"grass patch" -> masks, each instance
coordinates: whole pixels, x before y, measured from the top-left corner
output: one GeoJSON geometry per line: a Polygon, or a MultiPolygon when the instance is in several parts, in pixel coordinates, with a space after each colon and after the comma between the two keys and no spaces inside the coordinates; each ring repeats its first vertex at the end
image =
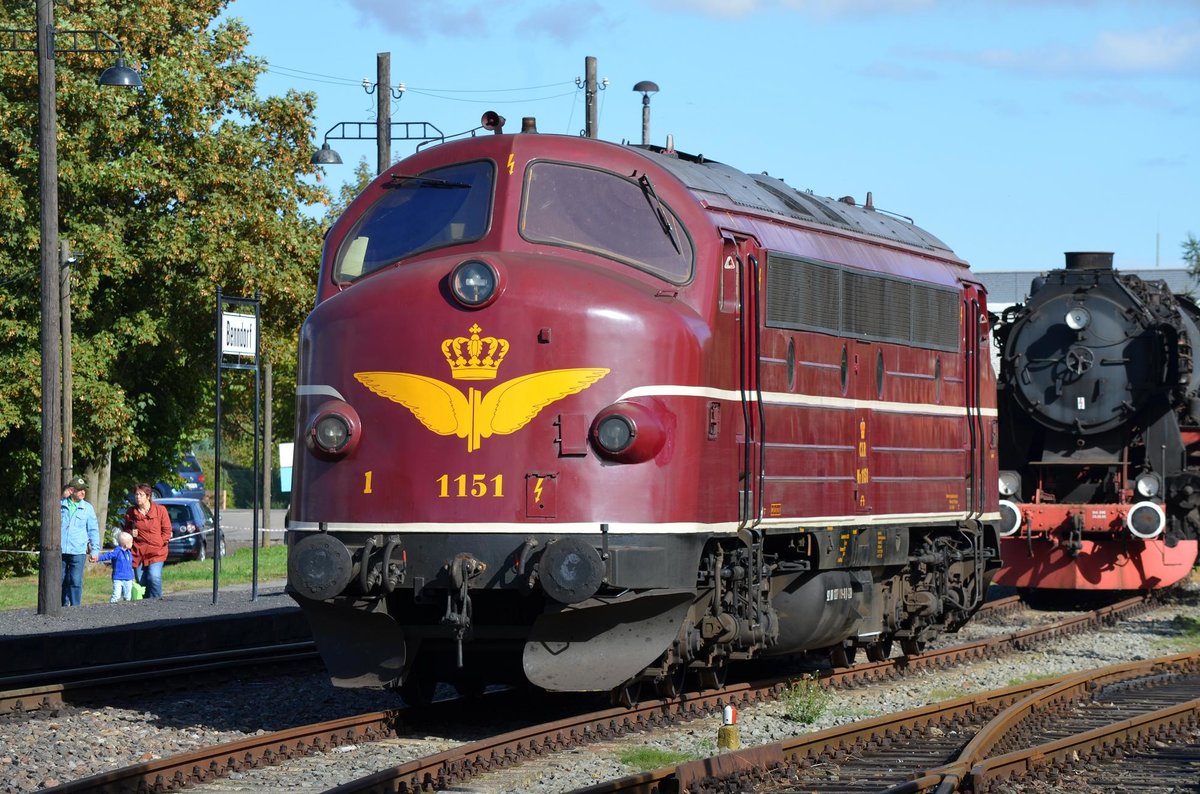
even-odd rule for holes
{"type": "Polygon", "coordinates": [[[781,699],[784,706],[785,715],[791,720],[804,724],[811,724],[823,715],[832,698],[831,694],[820,684],[816,676],[803,678],[793,684],[783,695],[781,699]]]}
{"type": "MultiPolygon", "coordinates": [[[[163,566],[163,595],[189,590],[211,589],[213,580],[213,561],[209,560],[203,562],[193,561],[163,566]]],[[[34,575],[0,580],[0,610],[28,608],[36,610],[38,599],[38,577],[34,575]]],[[[220,586],[248,585],[252,582],[253,560],[253,548],[243,548],[221,559],[220,586]]],[[[107,603],[111,595],[111,567],[101,563],[88,563],[84,572],[83,604],[107,603]]],[[[282,543],[259,549],[258,582],[262,584],[268,581],[286,579],[286,548],[282,543]]]]}
{"type": "Polygon", "coordinates": [[[1151,646],[1158,652],[1168,654],[1185,652],[1200,649],[1200,620],[1182,615],[1176,615],[1170,621],[1169,628],[1176,633],[1172,636],[1151,641],[1151,646]]]}
{"type": "Polygon", "coordinates": [[[955,689],[936,688],[930,691],[929,698],[931,702],[938,702],[955,699],[961,697],[966,693],[961,690],[955,689]]]}
{"type": "Polygon", "coordinates": [[[671,751],[653,747],[637,747],[623,749],[617,753],[616,757],[619,762],[639,772],[653,770],[697,759],[699,756],[692,754],[675,751],[671,751]]]}
{"type": "Polygon", "coordinates": [[[1007,686],[1016,686],[1056,677],[1054,674],[1036,673],[1028,673],[1008,680],[1007,686]]]}

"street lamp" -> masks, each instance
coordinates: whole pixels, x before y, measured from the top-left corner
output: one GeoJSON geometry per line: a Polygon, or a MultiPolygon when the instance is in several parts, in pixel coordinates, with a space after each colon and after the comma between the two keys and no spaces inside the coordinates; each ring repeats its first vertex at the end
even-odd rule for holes
{"type": "Polygon", "coordinates": [[[37,53],[39,106],[38,113],[39,172],[41,208],[40,238],[41,378],[41,521],[38,614],[59,615],[61,610],[61,527],[60,518],[61,482],[61,351],[62,340],[59,269],[58,180],[55,55],[62,52],[93,53],[117,53],[117,64],[102,73],[98,83],[139,88],[143,84],[136,72],[125,66],[121,45],[110,34],[93,30],[55,31],[53,15],[53,0],[36,0],[36,30],[0,30],[4,39],[0,51],[33,51],[37,53]],[[57,46],[56,39],[64,40],[72,46],[57,46]]]}
{"type": "Polygon", "coordinates": [[[642,102],[642,145],[648,146],[650,142],[649,136],[650,114],[650,95],[658,92],[659,88],[655,82],[643,80],[633,86],[633,91],[642,93],[643,97],[642,102]]]}
{"type": "MultiPolygon", "coordinates": [[[[325,133],[323,143],[319,150],[311,156],[310,163],[318,165],[341,164],[343,161],[339,153],[332,149],[328,143],[329,139],[342,140],[376,140],[382,148],[381,127],[375,122],[338,122],[325,133]],[[365,127],[369,132],[363,132],[365,127]]],[[[435,126],[427,122],[388,122],[388,140],[402,140],[437,141],[444,140],[446,136],[435,126]]],[[[379,174],[387,166],[380,163],[379,174]]]]}

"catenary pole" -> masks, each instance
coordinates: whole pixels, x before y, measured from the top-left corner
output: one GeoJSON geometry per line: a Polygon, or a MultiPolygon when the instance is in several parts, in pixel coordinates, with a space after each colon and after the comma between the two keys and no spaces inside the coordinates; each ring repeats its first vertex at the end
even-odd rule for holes
{"type": "Polygon", "coordinates": [[[390,104],[391,95],[390,90],[390,52],[377,53],[377,174],[382,174],[391,163],[391,150],[390,142],[391,138],[390,119],[391,115],[390,104]]]}
{"type": "Polygon", "coordinates": [[[586,110],[585,137],[592,138],[598,138],[598,113],[596,100],[597,90],[597,58],[593,56],[585,56],[585,104],[586,110]]]}

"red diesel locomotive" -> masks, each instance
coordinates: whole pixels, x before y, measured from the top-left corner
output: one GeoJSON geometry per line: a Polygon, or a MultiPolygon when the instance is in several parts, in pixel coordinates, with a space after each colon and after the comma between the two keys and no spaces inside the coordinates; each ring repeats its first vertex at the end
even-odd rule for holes
{"type": "Polygon", "coordinates": [[[507,677],[557,691],[609,691],[627,703],[644,682],[671,696],[691,670],[706,687],[721,681],[730,660],[819,650],[844,665],[857,649],[880,658],[897,642],[910,653],[939,630],[956,630],[980,605],[999,560],[995,393],[983,289],[945,244],[912,224],[867,205],[795,191],[780,180],[669,150],[540,133],[528,118],[522,133],[486,135],[427,148],[385,170],[351,205],[326,236],[316,303],[300,338],[297,450],[289,532],[289,591],[305,611],[335,684],[402,688],[411,697],[427,697],[437,680],[468,688],[507,677]]]}
{"type": "Polygon", "coordinates": [[[1173,294],[1165,283],[1114,271],[1112,253],[1066,253],[1066,267],[1035,277],[1025,303],[1004,310],[995,334],[1001,354],[999,393],[1001,429],[1001,545],[1004,563],[995,583],[1040,591],[1148,590],[1168,587],[1188,575],[1196,561],[1200,523],[1200,370],[1194,361],[1200,338],[1200,311],[1190,299],[1173,294]]]}

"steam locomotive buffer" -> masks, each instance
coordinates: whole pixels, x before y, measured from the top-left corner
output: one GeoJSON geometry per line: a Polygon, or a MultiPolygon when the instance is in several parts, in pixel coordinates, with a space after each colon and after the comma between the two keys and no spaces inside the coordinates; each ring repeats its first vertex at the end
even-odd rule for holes
{"type": "Polygon", "coordinates": [[[1189,298],[1171,293],[1166,284],[1116,272],[1111,253],[1066,253],[1066,267],[1035,278],[1026,303],[1005,310],[995,332],[1001,355],[1000,389],[1002,554],[1004,565],[995,582],[1021,588],[1053,590],[1147,590],[1171,586],[1189,573],[1197,558],[1200,497],[1200,375],[1195,362],[1200,311],[1189,298]]]}

